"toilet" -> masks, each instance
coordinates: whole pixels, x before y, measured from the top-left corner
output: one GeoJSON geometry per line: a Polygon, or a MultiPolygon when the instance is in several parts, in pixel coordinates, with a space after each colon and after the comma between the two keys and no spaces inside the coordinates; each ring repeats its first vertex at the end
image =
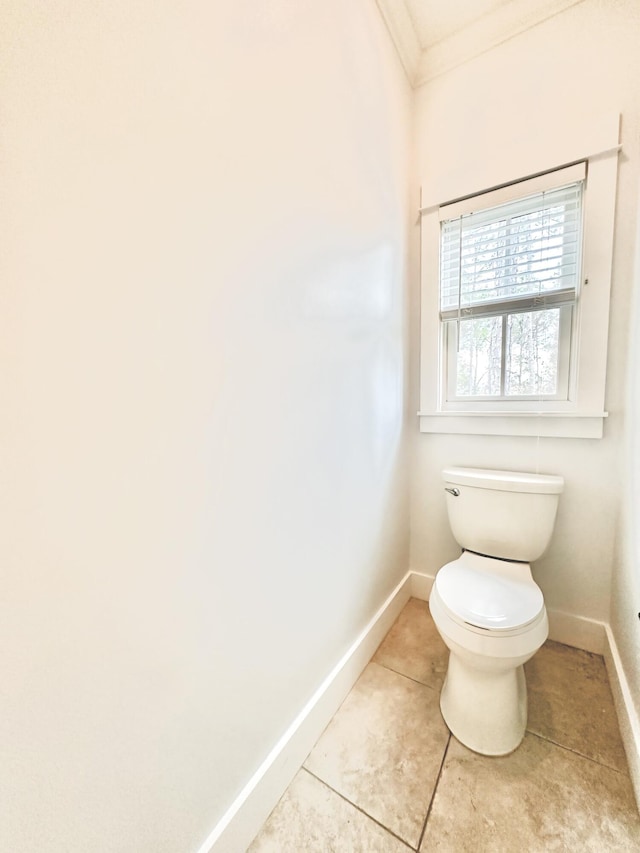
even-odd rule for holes
{"type": "Polygon", "coordinates": [[[442,472],[450,527],[464,553],[438,570],[428,602],[434,622],[450,652],[447,672],[440,699],[441,712],[449,729],[458,740],[475,752],[493,756],[505,755],[517,748],[524,736],[527,720],[527,691],[523,666],[548,638],[548,621],[542,592],[533,579],[530,564],[542,555],[550,542],[564,481],[561,476],[457,467],[442,472]]]}

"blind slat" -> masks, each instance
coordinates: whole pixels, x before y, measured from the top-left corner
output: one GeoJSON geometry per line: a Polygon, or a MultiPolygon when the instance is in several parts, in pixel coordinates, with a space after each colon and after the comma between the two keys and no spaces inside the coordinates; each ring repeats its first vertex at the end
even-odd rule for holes
{"type": "Polygon", "coordinates": [[[512,249],[518,252],[526,251],[527,247],[538,241],[555,241],[563,243],[576,243],[579,223],[577,217],[575,224],[566,223],[556,234],[539,228],[535,233],[528,233],[522,229],[517,233],[509,234],[505,229],[498,234],[491,234],[480,237],[476,236],[470,237],[464,232],[461,238],[457,233],[447,234],[446,244],[443,248],[443,255],[455,257],[460,254],[462,243],[462,251],[468,255],[478,254],[483,251],[512,249]]]}
{"type": "Polygon", "coordinates": [[[497,276],[524,274],[529,270],[540,269],[542,263],[548,268],[556,268],[561,265],[566,266],[577,263],[578,256],[577,247],[573,247],[572,251],[564,252],[561,247],[552,247],[555,251],[546,249],[521,255],[509,256],[464,258],[457,263],[452,259],[447,259],[442,266],[442,274],[444,278],[468,275],[473,275],[477,272],[493,270],[497,276]]]}
{"type": "Polygon", "coordinates": [[[448,308],[459,304],[463,306],[484,303],[511,296],[523,295],[544,297],[559,290],[563,290],[569,287],[575,292],[575,275],[568,275],[543,282],[528,283],[524,283],[494,288],[484,288],[462,294],[459,301],[457,291],[444,294],[440,306],[448,308]]]}

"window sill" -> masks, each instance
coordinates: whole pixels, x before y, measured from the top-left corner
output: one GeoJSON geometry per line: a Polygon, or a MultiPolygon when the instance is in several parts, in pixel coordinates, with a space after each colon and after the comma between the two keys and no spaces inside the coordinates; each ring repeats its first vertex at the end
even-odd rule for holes
{"type": "Polygon", "coordinates": [[[516,436],[600,439],[603,435],[604,419],[608,416],[608,412],[578,414],[558,413],[488,412],[457,412],[418,413],[420,422],[420,433],[431,433],[516,436]]]}

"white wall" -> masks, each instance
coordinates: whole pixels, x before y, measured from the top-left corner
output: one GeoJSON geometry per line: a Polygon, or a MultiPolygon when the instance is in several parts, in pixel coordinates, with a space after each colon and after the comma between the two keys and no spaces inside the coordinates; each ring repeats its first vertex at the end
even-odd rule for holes
{"type": "Polygon", "coordinates": [[[174,2],[170,0],[112,0],[102,3],[13,1],[2,5],[0,40],[3,154],[0,163],[2,255],[0,309],[2,464],[0,667],[0,850],[170,852],[196,850],[310,694],[407,569],[407,492],[402,436],[405,406],[407,190],[411,94],[373,0],[174,2]]]}
{"type": "Polygon", "coordinates": [[[638,522],[640,515],[640,373],[637,368],[640,363],[640,226],[639,222],[635,251],[634,294],[631,325],[630,368],[628,378],[628,409],[625,421],[624,453],[625,458],[621,476],[622,509],[616,543],[611,609],[611,627],[628,689],[626,714],[628,721],[621,715],[622,730],[628,744],[636,743],[636,754],[629,746],[628,753],[631,772],[635,781],[636,795],[640,805],[640,526],[638,522]]]}
{"type": "MultiPolygon", "coordinates": [[[[417,153],[421,183],[508,155],[503,142],[519,136],[560,133],[572,116],[589,117],[613,111],[621,112],[623,153],[620,158],[606,406],[610,414],[602,440],[430,435],[417,435],[414,440],[411,568],[432,575],[459,552],[447,526],[439,473],[445,465],[455,464],[560,473],[567,479],[550,552],[536,566],[535,573],[549,607],[580,617],[608,621],[615,534],[621,495],[620,450],[626,401],[625,378],[627,367],[628,324],[640,165],[640,6],[633,0],[585,1],[422,86],[417,93],[417,153]]],[[[417,388],[415,362],[413,388],[417,388]]],[[[634,602],[624,606],[639,609],[634,602]]],[[[417,396],[412,408],[418,410],[417,396]]]]}

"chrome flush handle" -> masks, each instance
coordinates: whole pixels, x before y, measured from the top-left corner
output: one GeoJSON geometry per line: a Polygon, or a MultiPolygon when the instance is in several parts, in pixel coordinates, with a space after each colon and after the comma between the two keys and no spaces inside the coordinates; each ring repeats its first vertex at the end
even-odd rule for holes
{"type": "Polygon", "coordinates": [[[445,491],[451,494],[452,496],[457,497],[460,495],[460,490],[457,488],[451,488],[445,487],[445,491]]]}

